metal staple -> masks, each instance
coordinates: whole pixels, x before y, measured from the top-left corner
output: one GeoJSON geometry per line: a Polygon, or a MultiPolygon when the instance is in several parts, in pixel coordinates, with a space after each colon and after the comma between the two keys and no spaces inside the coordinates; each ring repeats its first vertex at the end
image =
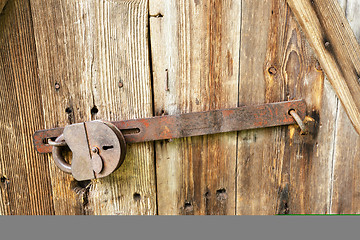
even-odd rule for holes
{"type": "Polygon", "coordinates": [[[296,112],[297,111],[293,109],[289,111],[289,113],[294,119],[300,128],[301,129],[301,133],[302,135],[306,135],[308,131],[307,128],[301,118],[296,112]]]}
{"type": "Polygon", "coordinates": [[[67,143],[64,141],[59,142],[53,141],[50,139],[48,139],[48,145],[58,147],[62,147],[67,146],[67,143]]]}

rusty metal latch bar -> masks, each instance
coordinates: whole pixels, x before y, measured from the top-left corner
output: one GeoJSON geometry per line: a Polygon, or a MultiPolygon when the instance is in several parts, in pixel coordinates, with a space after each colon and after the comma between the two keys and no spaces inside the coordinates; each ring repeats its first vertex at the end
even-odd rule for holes
{"type": "MultiPolygon", "coordinates": [[[[289,113],[293,108],[301,118],[304,118],[306,113],[306,106],[304,100],[296,100],[294,101],[289,101],[259,105],[243,106],[237,108],[200,112],[189,113],[176,115],[167,115],[158,117],[112,122],[123,134],[127,144],[143,142],[179,138],[212,134],[259,128],[296,124],[295,120],[289,113]]],[[[50,153],[52,150],[51,140],[54,140],[64,132],[64,127],[44,130],[36,131],[33,137],[35,149],[40,153],[50,153]]]]}
{"type": "Polygon", "coordinates": [[[282,102],[257,105],[243,106],[235,108],[183,114],[175,115],[168,115],[156,117],[113,122],[99,121],[100,120],[69,125],[64,128],[58,128],[36,131],[33,137],[35,149],[40,153],[48,153],[52,152],[55,164],[64,172],[71,173],[78,180],[86,180],[105,177],[118,169],[124,160],[126,152],[126,144],[205,135],[259,128],[271,127],[285,125],[298,124],[303,133],[306,127],[301,119],[305,119],[306,109],[306,103],[302,100],[282,102]],[[65,161],[62,153],[65,148],[69,148],[73,154],[71,164],[65,161]]]}

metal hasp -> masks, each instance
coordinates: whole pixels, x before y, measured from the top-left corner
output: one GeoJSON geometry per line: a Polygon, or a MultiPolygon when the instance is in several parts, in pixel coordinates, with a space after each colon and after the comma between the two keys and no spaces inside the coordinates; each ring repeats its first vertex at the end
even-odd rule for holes
{"type": "Polygon", "coordinates": [[[306,103],[302,100],[271,103],[259,105],[243,106],[236,108],[191,113],[122,121],[115,122],[93,121],[66,126],[65,128],[58,128],[36,131],[33,137],[35,149],[40,153],[48,153],[53,152],[55,162],[60,169],[66,172],[71,172],[76,180],[83,180],[104,177],[115,171],[122,163],[124,159],[126,150],[126,143],[134,143],[197,136],[259,128],[296,124],[296,119],[291,115],[294,111],[299,118],[304,119],[306,112],[306,103]],[[61,151],[64,145],[68,145],[73,154],[72,165],[67,163],[62,159],[61,151]]]}

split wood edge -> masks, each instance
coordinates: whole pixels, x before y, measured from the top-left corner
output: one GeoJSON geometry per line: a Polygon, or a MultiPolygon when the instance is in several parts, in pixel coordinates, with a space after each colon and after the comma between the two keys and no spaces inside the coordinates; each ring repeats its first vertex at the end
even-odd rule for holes
{"type": "Polygon", "coordinates": [[[335,91],[342,103],[350,119],[358,134],[360,134],[360,80],[360,47],[340,5],[336,0],[330,0],[326,1],[320,0],[287,0],[287,2],[294,13],[302,29],[305,33],[308,41],[315,52],[320,63],[335,91]]]}

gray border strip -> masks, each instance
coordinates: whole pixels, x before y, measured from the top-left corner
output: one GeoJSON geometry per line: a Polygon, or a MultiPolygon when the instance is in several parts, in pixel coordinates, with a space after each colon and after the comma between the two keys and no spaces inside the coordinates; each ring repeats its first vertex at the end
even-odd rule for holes
{"type": "Polygon", "coordinates": [[[263,239],[317,239],[359,239],[360,218],[356,216],[295,216],[291,217],[283,216],[267,216],[263,217],[243,216],[155,216],[148,217],[130,216],[44,216],[0,216],[0,239],[38,239],[59,239],[63,240],[68,239],[134,239],[138,240],[145,239],[172,239],[197,239],[220,239],[254,239],[258,240],[263,239]]]}

